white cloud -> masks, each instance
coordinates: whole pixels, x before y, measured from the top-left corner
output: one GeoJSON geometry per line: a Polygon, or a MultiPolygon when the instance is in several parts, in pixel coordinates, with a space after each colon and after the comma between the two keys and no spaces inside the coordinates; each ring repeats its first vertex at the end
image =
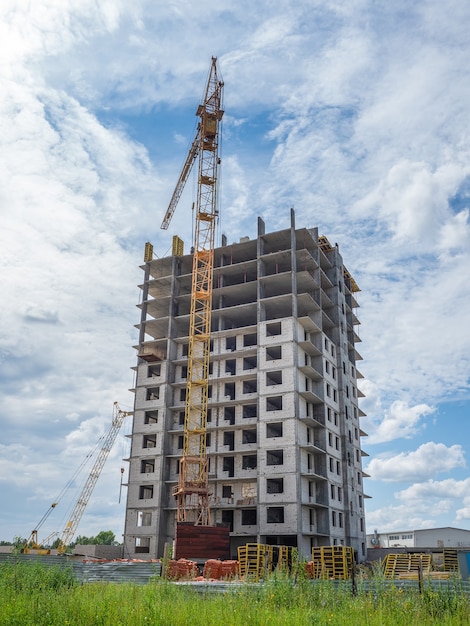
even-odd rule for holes
{"type": "Polygon", "coordinates": [[[413,530],[436,527],[440,514],[445,514],[449,512],[449,507],[439,508],[427,506],[421,506],[420,503],[411,507],[408,505],[394,505],[386,506],[374,511],[366,511],[367,532],[370,533],[376,529],[381,533],[394,531],[409,530],[413,530]]]}
{"type": "MultiPolygon", "coordinates": [[[[405,489],[395,493],[394,497],[397,503],[380,507],[375,510],[368,511],[366,517],[369,533],[375,528],[379,528],[381,532],[385,532],[408,529],[409,530],[439,526],[451,526],[467,522],[470,518],[469,514],[470,506],[470,479],[458,480],[450,478],[442,481],[428,480],[422,483],[416,483],[405,489]]],[[[372,501],[368,508],[373,506],[372,501]]]]}
{"type": "Polygon", "coordinates": [[[427,442],[414,451],[396,454],[390,453],[376,456],[372,458],[365,470],[370,476],[372,480],[378,480],[386,482],[406,482],[423,481],[443,472],[448,472],[453,469],[466,466],[464,451],[461,445],[455,445],[448,447],[443,444],[427,442]]]}
{"type": "Polygon", "coordinates": [[[389,409],[385,411],[382,419],[378,418],[369,418],[364,420],[363,424],[369,436],[367,442],[369,444],[373,444],[391,441],[396,439],[405,438],[409,439],[424,427],[422,418],[433,413],[436,409],[425,404],[421,404],[410,406],[405,402],[400,400],[396,400],[391,404],[389,409]]]}
{"type": "Polygon", "coordinates": [[[433,501],[435,505],[435,500],[461,499],[470,495],[470,478],[463,480],[458,480],[451,478],[441,481],[428,480],[422,483],[417,483],[401,491],[396,494],[398,498],[406,503],[415,502],[433,501]]]}

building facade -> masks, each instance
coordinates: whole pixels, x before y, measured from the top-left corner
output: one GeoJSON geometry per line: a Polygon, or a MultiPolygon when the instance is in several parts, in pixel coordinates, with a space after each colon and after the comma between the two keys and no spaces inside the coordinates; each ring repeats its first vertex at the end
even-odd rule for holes
{"type": "MultiPolygon", "coordinates": [[[[361,359],[357,349],[356,284],[344,265],[337,246],[333,246],[314,229],[295,228],[295,214],[291,211],[291,228],[266,234],[264,222],[258,218],[258,238],[228,245],[225,238],[215,251],[211,335],[210,394],[207,435],[212,523],[230,526],[231,553],[235,558],[237,546],[250,542],[294,546],[307,558],[315,546],[344,544],[354,547],[360,561],[366,557],[363,480],[360,417],[357,361],[361,359]]],[[[127,558],[157,558],[163,555],[165,545],[174,541],[176,504],[172,491],[176,485],[183,442],[192,261],[192,255],[175,255],[145,262],[135,384],[135,405],[129,471],[124,550],[127,558]]]]}

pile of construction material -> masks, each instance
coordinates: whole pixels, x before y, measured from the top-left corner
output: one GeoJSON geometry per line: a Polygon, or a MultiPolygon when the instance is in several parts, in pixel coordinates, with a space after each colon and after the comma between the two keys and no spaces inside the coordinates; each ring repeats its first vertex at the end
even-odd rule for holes
{"type": "Polygon", "coordinates": [[[321,547],[316,547],[312,549],[312,560],[306,564],[306,575],[314,580],[320,578],[334,580],[346,580],[352,576],[355,565],[354,552],[352,548],[347,546],[325,546],[321,547]]]}
{"type": "Polygon", "coordinates": [[[183,558],[178,560],[170,560],[166,569],[166,578],[176,581],[196,581],[221,580],[225,581],[234,580],[239,577],[239,563],[235,560],[228,560],[224,561],[213,559],[206,561],[203,570],[202,576],[199,575],[199,570],[197,562],[183,558]]]}
{"type": "Polygon", "coordinates": [[[436,571],[433,567],[432,558],[430,554],[422,553],[401,553],[395,554],[391,553],[386,556],[382,564],[384,577],[388,579],[415,580],[422,578],[433,579],[447,579],[459,572],[457,554],[457,550],[444,550],[444,571],[436,571]]]}
{"type": "Polygon", "coordinates": [[[249,543],[238,548],[238,556],[240,575],[243,580],[254,582],[264,580],[269,573],[276,569],[281,570],[289,570],[292,559],[292,548],[285,546],[276,546],[254,543],[249,543]]]}
{"type": "Polygon", "coordinates": [[[203,579],[220,580],[233,580],[239,576],[239,562],[235,560],[229,560],[223,561],[214,559],[210,559],[205,564],[203,572],[203,579]]]}

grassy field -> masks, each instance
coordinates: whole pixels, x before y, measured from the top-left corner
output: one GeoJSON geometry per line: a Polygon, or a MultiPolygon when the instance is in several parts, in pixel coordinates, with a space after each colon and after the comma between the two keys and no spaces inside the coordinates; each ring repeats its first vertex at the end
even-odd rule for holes
{"type": "Polygon", "coordinates": [[[359,583],[357,596],[353,596],[349,585],[339,589],[328,581],[313,584],[306,580],[293,581],[286,576],[274,575],[261,586],[243,585],[223,594],[205,593],[158,579],[146,585],[103,583],[78,584],[74,579],[71,570],[28,563],[2,563],[0,567],[0,626],[136,626],[151,625],[177,626],[181,625],[200,626],[204,625],[245,626],[257,625],[274,626],[295,625],[382,626],[468,625],[470,621],[470,604],[468,598],[460,592],[457,581],[454,588],[436,592],[425,585],[421,594],[416,590],[383,585],[379,579],[370,592],[363,592],[359,583]]]}

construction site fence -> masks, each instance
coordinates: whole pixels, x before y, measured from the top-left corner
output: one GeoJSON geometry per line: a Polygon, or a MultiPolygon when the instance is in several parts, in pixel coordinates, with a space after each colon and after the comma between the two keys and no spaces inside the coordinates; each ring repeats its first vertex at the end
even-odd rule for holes
{"type": "MultiPolygon", "coordinates": [[[[86,561],[79,561],[62,556],[14,555],[0,553],[0,567],[4,562],[39,563],[53,567],[71,567],[75,578],[82,583],[99,581],[123,583],[146,584],[162,574],[161,561],[112,561],[106,562],[86,561]]],[[[357,577],[348,580],[312,578],[308,583],[312,585],[327,584],[339,589],[350,590],[351,594],[372,593],[380,593],[392,588],[425,590],[430,589],[437,591],[450,591],[464,594],[470,597],[470,579],[463,580],[459,572],[448,572],[446,578],[433,578],[433,574],[441,574],[433,572],[428,573],[417,570],[389,578],[382,575],[370,578],[357,577]]],[[[199,591],[224,591],[248,583],[262,584],[262,577],[254,580],[248,576],[243,581],[231,582],[220,580],[215,583],[211,581],[204,581],[181,583],[191,585],[199,591]]],[[[237,561],[230,561],[232,569],[237,561]]],[[[272,560],[271,567],[276,562],[272,560]]]]}
{"type": "Polygon", "coordinates": [[[7,562],[13,563],[17,562],[24,563],[40,563],[50,567],[71,568],[75,579],[82,583],[91,582],[112,582],[142,584],[147,584],[152,578],[161,576],[161,561],[133,561],[119,560],[102,562],[89,560],[74,560],[64,556],[44,555],[26,555],[0,554],[0,564],[7,562]]]}

